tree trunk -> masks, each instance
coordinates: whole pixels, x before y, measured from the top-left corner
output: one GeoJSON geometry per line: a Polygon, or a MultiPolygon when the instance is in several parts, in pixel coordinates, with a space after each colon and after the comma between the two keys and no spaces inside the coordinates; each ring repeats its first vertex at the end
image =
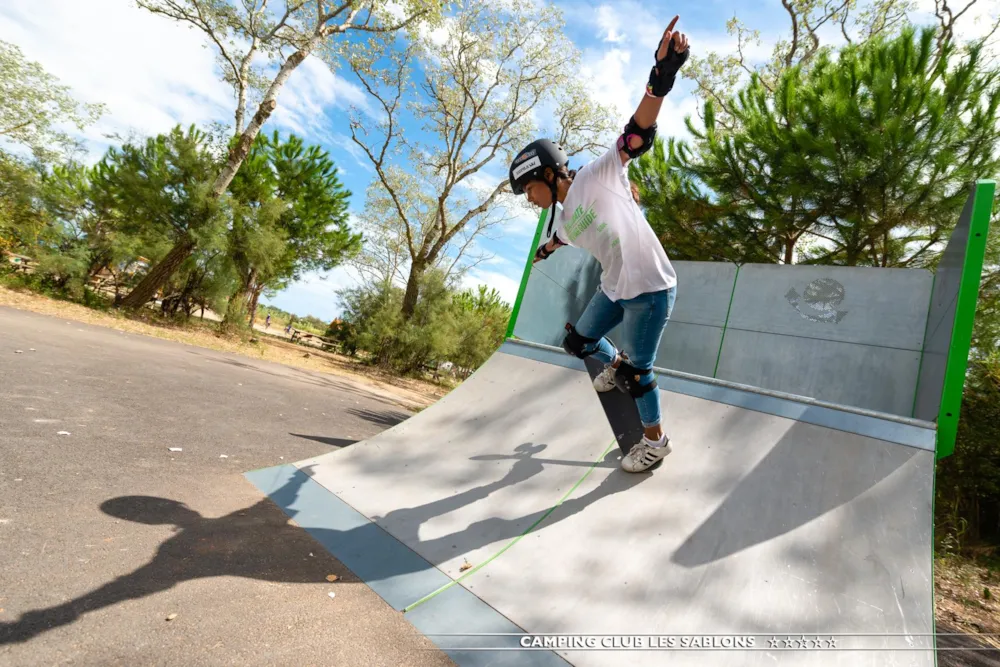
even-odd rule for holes
{"type": "MultiPolygon", "coordinates": [[[[230,298],[228,306],[221,325],[223,329],[231,331],[237,329],[244,328],[248,326],[248,314],[251,291],[257,275],[256,269],[251,269],[248,273],[244,273],[239,286],[235,292],[230,298]]],[[[252,317],[249,321],[252,323],[252,317]]]]}
{"type": "Polygon", "coordinates": [[[282,65],[277,75],[270,85],[250,122],[240,136],[239,140],[229,153],[226,163],[213,184],[212,195],[219,196],[225,192],[247,155],[262,126],[277,107],[277,95],[291,74],[315,48],[322,40],[323,34],[317,31],[302,49],[292,54],[282,65]]]}
{"type": "MultiPolygon", "coordinates": [[[[225,192],[248,154],[251,147],[261,128],[277,106],[276,97],[290,75],[318,45],[324,36],[321,32],[317,32],[302,49],[292,54],[284,63],[266,93],[250,123],[240,136],[238,143],[230,150],[226,163],[214,182],[211,191],[212,196],[219,197],[225,192]]],[[[164,260],[150,271],[145,278],[122,303],[123,307],[130,310],[140,307],[150,298],[162,282],[170,276],[194,248],[194,242],[188,236],[185,241],[175,246],[164,260]],[[168,260],[175,260],[175,252],[179,253],[182,243],[188,250],[175,262],[168,264],[168,260]],[[143,297],[141,303],[136,302],[143,297]]]]}
{"type": "Polygon", "coordinates": [[[402,304],[401,313],[405,322],[407,322],[411,319],[415,312],[419,294],[419,284],[425,269],[423,265],[414,263],[411,267],[402,304]]]}
{"type": "Polygon", "coordinates": [[[796,238],[790,236],[785,239],[785,251],[784,260],[785,264],[790,265],[793,263],[794,257],[794,250],[796,242],[796,238]]]}
{"type": "Polygon", "coordinates": [[[153,296],[157,290],[174,272],[193,251],[196,245],[194,239],[189,236],[184,235],[169,252],[143,279],[121,302],[120,307],[129,311],[133,311],[144,306],[153,296]]]}
{"type": "Polygon", "coordinates": [[[184,311],[189,320],[194,306],[191,300],[195,291],[200,285],[205,275],[197,276],[196,272],[191,272],[179,298],[179,305],[184,311]]]}
{"type": "Polygon", "coordinates": [[[258,286],[254,288],[251,299],[250,308],[250,322],[252,323],[255,318],[258,305],[258,301],[262,288],[258,286]]]}

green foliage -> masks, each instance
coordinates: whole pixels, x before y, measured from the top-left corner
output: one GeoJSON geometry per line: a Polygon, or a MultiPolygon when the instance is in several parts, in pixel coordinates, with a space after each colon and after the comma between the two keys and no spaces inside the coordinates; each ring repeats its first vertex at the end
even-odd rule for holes
{"type": "Polygon", "coordinates": [[[150,239],[158,238],[175,241],[189,235],[207,243],[218,236],[224,220],[225,200],[210,196],[211,184],[218,166],[210,150],[206,134],[192,126],[185,132],[177,125],[168,133],[150,138],[140,145],[127,143],[120,148],[111,148],[98,164],[91,176],[94,197],[105,206],[114,210],[120,221],[119,229],[130,235],[150,239]]]}
{"type": "Polygon", "coordinates": [[[38,202],[41,181],[38,171],[14,157],[0,151],[0,251],[19,252],[23,253],[32,249],[46,226],[46,217],[38,202]]]}
{"type": "Polygon", "coordinates": [[[670,138],[666,141],[658,139],[651,150],[629,164],[629,179],[638,186],[640,203],[650,224],[671,259],[694,261],[728,261],[739,263],[775,261],[769,250],[759,243],[756,236],[740,226],[741,220],[727,214],[727,207],[714,201],[700,189],[696,178],[686,164],[690,157],[685,146],[670,138]]]}
{"type": "Polygon", "coordinates": [[[276,130],[270,137],[261,134],[229,187],[233,197],[233,221],[228,233],[228,251],[241,278],[231,296],[226,316],[228,325],[247,325],[252,303],[261,292],[274,293],[300,278],[304,272],[333,269],[360,250],[361,237],[349,229],[348,201],[351,193],[342,186],[330,155],[317,146],[306,147],[301,139],[293,135],[283,142],[276,130]]]}
{"type": "MultiPolygon", "coordinates": [[[[705,104],[705,130],[699,131],[688,121],[695,138],[694,150],[676,150],[681,173],[689,174],[707,188],[726,223],[716,227],[723,238],[710,234],[709,245],[765,248],[772,261],[903,267],[933,266],[936,254],[958,217],[971,181],[998,172],[1000,162],[993,148],[1000,139],[1000,73],[982,62],[980,48],[972,46],[960,59],[954,46],[936,47],[934,31],[904,30],[893,40],[878,38],[843,48],[838,55],[819,49],[807,67],[788,67],[770,87],[758,75],[724,103],[737,128],[723,133],[715,124],[715,102],[705,104]]],[[[667,166],[658,166],[659,175],[668,171],[667,166]]]]}
{"type": "Polygon", "coordinates": [[[175,316],[182,311],[187,319],[197,310],[204,308],[217,312],[223,312],[233,288],[239,281],[233,264],[221,249],[198,249],[190,255],[162,286],[163,297],[161,305],[161,309],[164,315],[175,316]]]}
{"type": "Polygon", "coordinates": [[[1000,138],[997,112],[1000,107],[1000,71],[984,66],[980,47],[972,47],[960,61],[953,45],[935,51],[935,33],[928,29],[917,35],[910,28],[892,41],[877,40],[841,51],[839,61],[823,56],[814,66],[802,88],[801,121],[790,147],[798,158],[789,161],[789,167],[799,172],[799,187],[811,192],[823,211],[816,233],[833,244],[832,248],[812,253],[810,259],[829,263],[878,266],[932,266],[936,255],[931,251],[946,240],[968,196],[968,185],[977,178],[997,174],[1000,164],[994,148],[1000,138]]]}
{"type": "Polygon", "coordinates": [[[493,352],[501,346],[505,339],[507,325],[511,316],[511,307],[503,301],[497,289],[479,285],[475,291],[468,290],[455,294],[452,299],[453,306],[456,311],[455,327],[458,338],[449,357],[459,368],[470,370],[474,370],[483,364],[493,352]]]}
{"type": "MultiPolygon", "coordinates": [[[[778,81],[788,69],[795,67],[805,70],[811,67],[818,53],[830,49],[822,42],[830,37],[860,44],[875,38],[888,37],[911,25],[908,17],[917,7],[915,0],[846,0],[835,2],[823,0],[795,0],[782,3],[789,22],[785,37],[774,41],[769,58],[761,62],[750,53],[761,44],[760,31],[750,29],[735,15],[726,22],[727,32],[735,38],[736,50],[728,53],[709,52],[703,55],[695,51],[681,75],[696,82],[695,96],[716,104],[714,121],[720,131],[728,132],[739,128],[739,119],[733,116],[731,91],[738,89],[754,76],[770,91],[777,90],[778,81]],[[834,28],[821,31],[823,26],[834,28]]],[[[774,32],[776,27],[769,24],[767,32],[774,32]]]]}
{"type": "Polygon", "coordinates": [[[938,462],[936,516],[938,538],[951,540],[958,548],[982,540],[1000,541],[1000,448],[996,447],[1000,439],[1000,352],[995,352],[989,356],[971,363],[964,396],[955,453],[938,462]]]}
{"type": "Polygon", "coordinates": [[[1000,349],[1000,215],[1000,200],[995,200],[984,264],[984,270],[980,286],[980,292],[972,341],[972,357],[981,357],[990,353],[990,351],[1000,349]]]}
{"type": "Polygon", "coordinates": [[[402,316],[403,289],[380,282],[340,292],[344,313],[341,322],[329,328],[327,334],[339,340],[349,354],[359,350],[367,355],[373,364],[402,373],[414,373],[427,366],[450,361],[464,373],[472,372],[502,344],[511,311],[509,305],[503,302],[496,291],[481,287],[476,291],[457,291],[449,286],[443,270],[432,270],[424,273],[414,314],[408,320],[402,316]]]}
{"type": "Polygon", "coordinates": [[[17,46],[0,40],[0,115],[0,138],[28,148],[39,160],[48,161],[80,150],[80,143],[60,128],[70,123],[81,130],[98,119],[106,109],[103,104],[80,104],[72,96],[68,88],[59,84],[56,78],[44,71],[40,64],[27,60],[17,46]]]}

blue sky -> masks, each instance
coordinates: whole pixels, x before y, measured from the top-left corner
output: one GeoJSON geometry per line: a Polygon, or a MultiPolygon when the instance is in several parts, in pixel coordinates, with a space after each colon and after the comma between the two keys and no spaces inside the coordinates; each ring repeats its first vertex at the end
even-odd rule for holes
{"type": "MultiPolygon", "coordinates": [[[[108,134],[156,134],[180,123],[232,122],[233,103],[230,89],[219,80],[213,54],[199,32],[142,11],[126,0],[6,0],[0,4],[0,39],[17,44],[24,52],[69,86],[81,100],[106,102],[110,113],[83,134],[95,158],[114,142],[108,134]]],[[[680,14],[679,28],[688,34],[693,53],[732,52],[736,40],[726,32],[726,22],[735,15],[761,33],[762,43],[747,54],[756,61],[767,57],[776,39],[784,38],[788,21],[779,0],[702,0],[696,3],[576,0],[556,3],[564,11],[568,36],[583,54],[583,75],[595,100],[616,106],[623,124],[640,99],[658,37],[674,14],[680,14]]],[[[352,191],[351,212],[362,216],[366,191],[375,173],[349,140],[348,107],[366,105],[367,98],[349,71],[332,72],[316,58],[310,58],[293,74],[265,131],[293,132],[328,149],[340,169],[342,182],[352,191]]],[[[538,216],[523,210],[490,239],[482,240],[479,247],[495,257],[469,274],[468,285],[489,284],[513,302],[538,216]]],[[[358,281],[352,269],[340,268],[323,275],[310,275],[268,301],[299,315],[312,314],[328,321],[340,313],[334,290],[358,281]]],[[[690,81],[680,81],[665,103],[659,120],[660,136],[685,136],[684,115],[695,115],[696,102],[690,81]]],[[[493,178],[505,173],[506,165],[496,162],[484,171],[493,178]]],[[[933,0],[920,0],[920,5],[933,7],[933,0]]]]}

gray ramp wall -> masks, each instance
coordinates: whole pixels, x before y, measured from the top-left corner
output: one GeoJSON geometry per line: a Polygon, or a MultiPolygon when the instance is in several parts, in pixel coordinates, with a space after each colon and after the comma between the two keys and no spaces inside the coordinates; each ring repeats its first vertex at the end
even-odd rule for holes
{"type": "Polygon", "coordinates": [[[750,264],[740,268],[716,378],[801,395],[835,403],[906,416],[912,415],[923,339],[933,277],[930,272],[922,270],[824,266],[750,264]]]}
{"type": "MultiPolygon", "coordinates": [[[[659,348],[656,366],[903,416],[913,416],[933,275],[924,270],[773,265],[678,261],[674,263],[679,282],[675,308],[659,348]]],[[[560,347],[566,322],[576,322],[599,287],[601,268],[587,252],[566,246],[532,268],[514,331],[515,338],[560,347]]],[[[615,344],[622,345],[622,329],[619,325],[608,334],[615,344]]]]}

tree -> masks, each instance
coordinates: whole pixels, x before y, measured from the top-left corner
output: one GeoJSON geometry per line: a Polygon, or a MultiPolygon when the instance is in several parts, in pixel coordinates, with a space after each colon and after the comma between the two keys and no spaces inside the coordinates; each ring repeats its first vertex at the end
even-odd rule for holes
{"type": "Polygon", "coordinates": [[[0,151],[0,251],[23,252],[33,247],[47,223],[42,209],[38,204],[38,198],[41,185],[38,170],[31,167],[15,157],[0,151]]]}
{"type": "Polygon", "coordinates": [[[80,143],[59,127],[65,124],[71,124],[82,130],[101,116],[107,108],[102,104],[80,104],[73,98],[68,87],[59,84],[58,79],[45,71],[39,63],[27,60],[18,46],[0,40],[0,89],[3,93],[0,103],[0,137],[30,149],[38,159],[47,162],[79,150],[80,143]]]}
{"type": "Polygon", "coordinates": [[[229,232],[229,251],[241,277],[239,289],[231,298],[226,318],[229,325],[244,324],[253,319],[257,301],[262,291],[279,289],[300,277],[306,271],[331,270],[358,251],[361,244],[360,235],[351,231],[347,207],[350,194],[340,183],[337,170],[327,152],[316,146],[306,147],[301,139],[293,135],[283,142],[276,131],[272,136],[259,136],[244,166],[230,186],[235,201],[233,222],[229,232]]]}
{"type": "MultiPolygon", "coordinates": [[[[310,55],[324,55],[332,64],[345,53],[346,45],[335,43],[335,39],[349,32],[391,34],[414,27],[419,20],[433,20],[437,12],[438,0],[403,0],[399,2],[384,0],[284,0],[283,9],[268,8],[268,0],[242,0],[238,4],[220,0],[136,0],[138,6],[200,30],[217,50],[223,69],[223,79],[233,85],[236,99],[234,140],[224,162],[210,181],[209,196],[217,198],[222,196],[249,153],[261,128],[277,107],[278,95],[293,72],[310,55]],[[246,117],[250,95],[256,91],[259,95],[256,111],[247,123],[246,117]],[[277,71],[267,79],[264,73],[275,67],[277,71]],[[258,57],[264,62],[255,65],[258,57]]],[[[174,269],[156,266],[121,305],[133,310],[146,302],[174,269]]],[[[197,241],[190,235],[181,235],[167,257],[174,268],[193,251],[197,241]]]]}
{"type": "Polygon", "coordinates": [[[431,363],[451,361],[468,373],[482,364],[503,343],[510,314],[510,306],[504,303],[496,291],[482,286],[475,290],[459,291],[441,268],[427,270],[422,276],[417,305],[411,318],[405,320],[400,309],[405,290],[398,286],[376,283],[349,288],[340,292],[343,311],[342,320],[329,328],[327,333],[340,341],[342,348],[351,353],[364,352],[373,364],[405,374],[417,372],[431,363]]]}
{"type": "Polygon", "coordinates": [[[937,475],[936,530],[940,540],[949,538],[960,546],[963,537],[967,544],[973,544],[985,538],[995,542],[1000,536],[1000,450],[995,446],[1000,437],[1000,354],[995,353],[972,361],[964,394],[955,452],[940,462],[937,475]]]}
{"type": "MultiPolygon", "coordinates": [[[[102,200],[115,210],[121,221],[121,232],[136,237],[169,239],[172,247],[125,299],[134,301],[141,286],[148,281],[160,287],[187,258],[198,241],[207,245],[221,236],[227,202],[210,192],[211,175],[217,168],[204,134],[192,126],[186,133],[178,126],[169,132],[149,139],[142,145],[126,144],[119,149],[110,149],[93,176],[93,186],[102,200]]],[[[153,297],[151,292],[140,306],[153,297]]]]}
{"type": "Polygon", "coordinates": [[[582,99],[581,88],[568,74],[576,70],[577,54],[562,32],[562,15],[552,6],[540,13],[531,0],[491,3],[486,0],[462,0],[437,32],[425,34],[420,40],[383,58],[378,50],[359,51],[353,59],[353,71],[382,114],[378,123],[352,116],[351,135],[375,169],[379,191],[369,193],[369,217],[391,237],[396,230],[405,243],[408,276],[401,307],[404,321],[415,316],[422,274],[439,267],[448,275],[471,249],[475,240],[502,221],[500,204],[509,189],[506,178],[484,180],[479,174],[496,159],[506,161],[538,131],[531,116],[545,100],[561,100],[555,114],[571,155],[595,146],[595,137],[612,127],[607,110],[582,99]],[[421,138],[403,137],[404,112],[408,108],[422,124],[421,138]],[[405,156],[405,167],[394,160],[397,156],[405,156]],[[413,73],[415,59],[420,63],[420,73],[413,73]],[[413,87],[422,94],[409,98],[413,87]],[[420,82],[414,87],[411,76],[420,82]]]}
{"type": "Polygon", "coordinates": [[[85,240],[88,250],[88,266],[85,274],[88,279],[105,269],[142,254],[138,247],[141,243],[139,238],[121,233],[119,220],[112,201],[103,195],[102,191],[93,187],[93,180],[100,167],[88,167],[74,161],[52,167],[51,171],[43,176],[43,183],[40,196],[51,220],[70,230],[85,240]]]}
{"type": "Polygon", "coordinates": [[[749,86],[728,102],[731,117],[735,119],[736,130],[724,132],[715,125],[714,102],[705,103],[705,130],[701,132],[688,123],[698,145],[697,161],[686,164],[686,168],[716,193],[720,204],[730,221],[730,229],[742,232],[734,241],[757,251],[774,262],[793,263],[795,248],[802,236],[813,228],[822,212],[817,202],[801,184],[801,177],[791,165],[799,156],[795,155],[791,136],[793,124],[797,117],[799,98],[792,95],[794,89],[786,72],[779,84],[779,92],[772,98],[758,77],[754,76],[749,86]]]}
{"type": "Polygon", "coordinates": [[[1000,106],[1000,73],[981,66],[980,47],[971,46],[959,62],[954,44],[937,49],[934,30],[927,29],[917,38],[911,27],[892,40],[880,37],[842,48],[837,56],[824,50],[807,67],[791,67],[775,81],[773,91],[755,74],[748,85],[725,101],[736,130],[721,130],[715,125],[714,102],[705,102],[705,131],[689,126],[697,143],[687,168],[712,190],[742,242],[755,240],[773,251],[777,260],[806,262],[880,266],[929,266],[963,206],[969,181],[995,173],[1000,164],[992,149],[1000,137],[996,114],[1000,106]]]}
{"type": "MultiPolygon", "coordinates": [[[[693,54],[682,75],[696,82],[696,93],[704,102],[713,101],[714,121],[718,132],[728,132],[736,129],[738,122],[729,106],[734,99],[729,92],[744,86],[750,77],[756,76],[762,86],[773,95],[777,89],[777,84],[783,73],[795,66],[806,71],[821,52],[836,45],[832,43],[823,46],[820,35],[822,28],[826,27],[828,36],[840,35],[847,44],[859,45],[880,37],[892,38],[911,25],[909,16],[919,6],[915,0],[780,0],[789,20],[787,36],[774,44],[769,59],[755,63],[750,50],[761,45],[760,30],[751,30],[735,15],[727,23],[728,33],[736,37],[736,52],[728,54],[713,52],[700,56],[693,54]]],[[[955,26],[978,0],[961,0],[962,7],[954,9],[944,0],[934,0],[934,12],[940,26],[936,43],[936,55],[954,41],[955,26]]],[[[1000,21],[998,16],[990,31],[977,42],[982,45],[997,31],[1000,21]]]]}
{"type": "Polygon", "coordinates": [[[653,230],[670,257],[678,260],[699,261],[728,261],[737,263],[760,262],[770,263],[776,260],[774,251],[759,240],[754,230],[741,225],[740,217],[732,215],[725,199],[716,197],[713,201],[712,193],[703,191],[695,174],[687,166],[692,158],[687,147],[673,138],[655,140],[653,148],[629,164],[629,178],[638,188],[640,204],[653,230]]]}
{"type": "Polygon", "coordinates": [[[1000,157],[994,152],[1000,137],[1000,71],[983,66],[981,45],[972,45],[960,60],[954,43],[938,44],[933,29],[924,29],[919,36],[909,27],[893,40],[879,39],[844,49],[837,60],[823,56],[804,80],[790,74],[788,85],[799,89],[801,116],[790,148],[795,155],[788,163],[805,191],[810,191],[824,213],[810,233],[823,239],[825,247],[810,253],[809,261],[855,265],[910,267],[932,267],[968,196],[968,186],[973,180],[1000,172],[1000,157]]]}
{"type": "Polygon", "coordinates": [[[450,359],[466,373],[470,373],[481,366],[503,343],[506,337],[506,330],[511,314],[511,306],[503,301],[496,289],[480,285],[474,290],[466,290],[455,295],[451,301],[456,311],[456,326],[458,337],[450,359]]]}
{"type": "Polygon", "coordinates": [[[195,309],[210,309],[217,312],[222,312],[235,285],[240,284],[234,267],[224,248],[217,247],[210,250],[198,248],[165,283],[161,309],[164,315],[172,316],[182,310],[186,318],[190,318],[195,309]]]}

